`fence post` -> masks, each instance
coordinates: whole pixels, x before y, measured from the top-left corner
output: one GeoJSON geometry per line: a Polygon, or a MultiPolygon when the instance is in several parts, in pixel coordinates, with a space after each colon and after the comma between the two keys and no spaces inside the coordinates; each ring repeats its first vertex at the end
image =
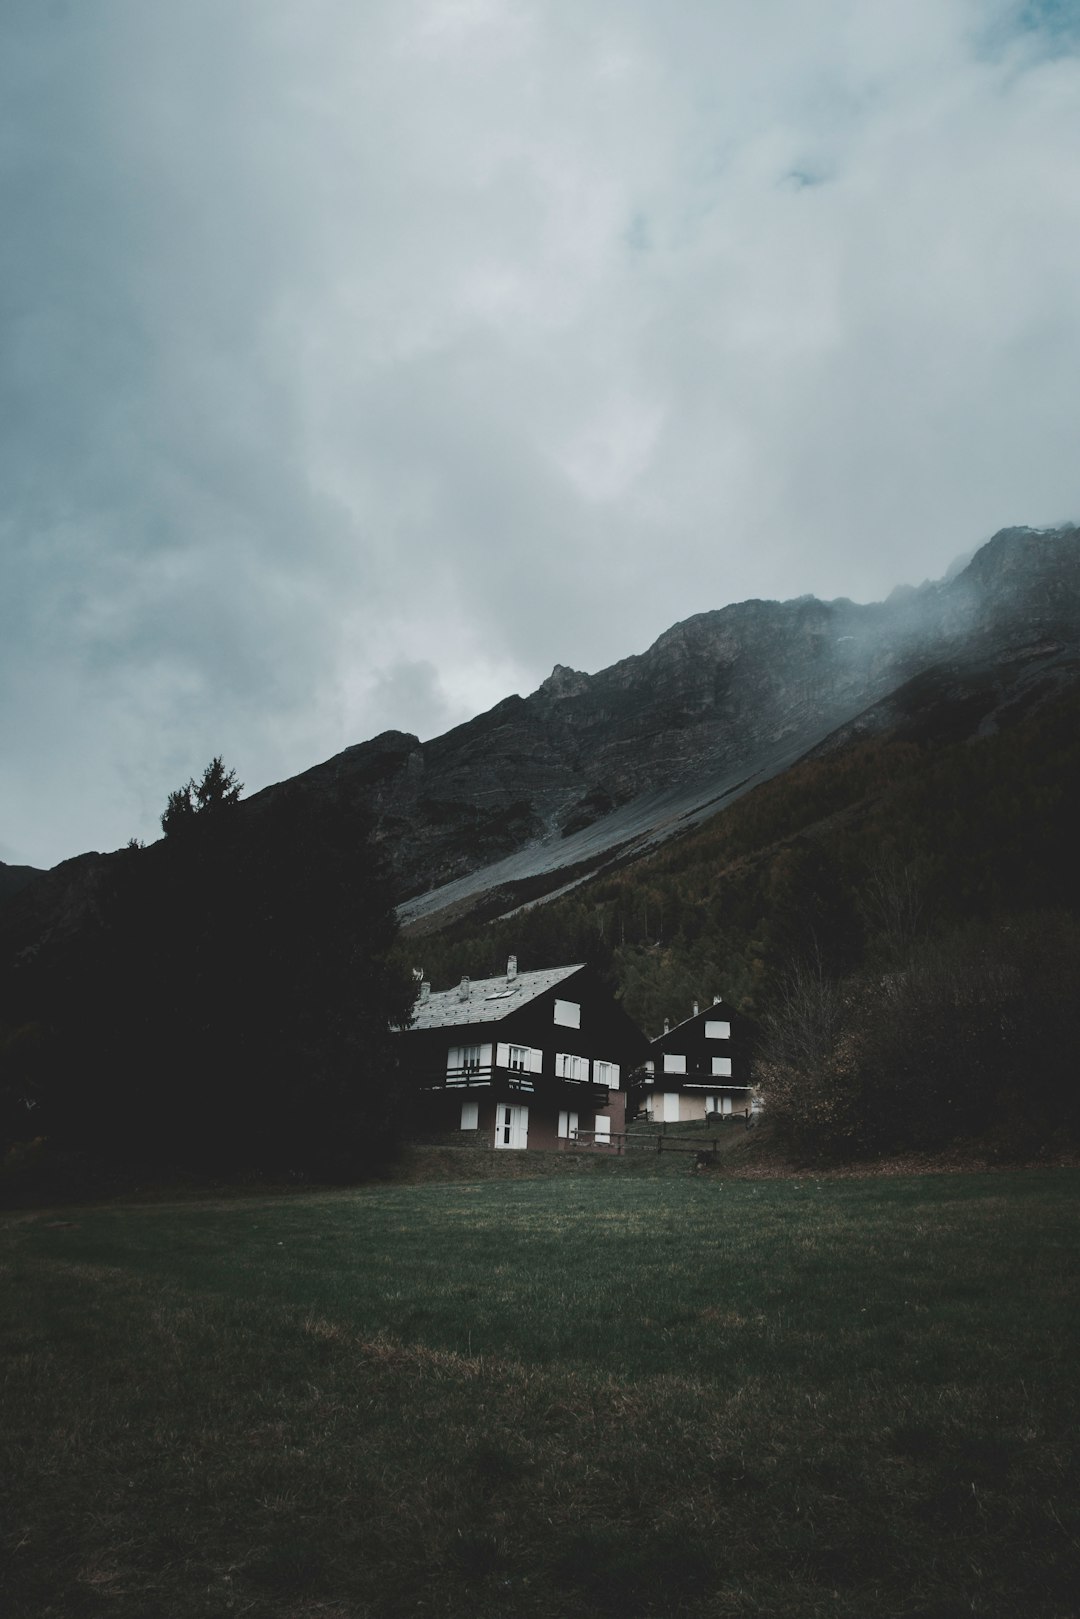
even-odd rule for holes
{"type": "Polygon", "coordinates": [[[657,1153],[658,1155],[662,1153],[663,1143],[663,1134],[657,1136],[657,1153]]]}

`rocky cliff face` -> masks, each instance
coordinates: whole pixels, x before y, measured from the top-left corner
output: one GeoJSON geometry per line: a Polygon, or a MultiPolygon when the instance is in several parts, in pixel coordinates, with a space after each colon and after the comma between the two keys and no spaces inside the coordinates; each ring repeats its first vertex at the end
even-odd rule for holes
{"type": "Polygon", "coordinates": [[[407,915],[422,916],[492,885],[534,882],[553,888],[562,874],[596,864],[631,842],[662,837],[770,774],[937,667],[972,660],[982,668],[1037,664],[1075,669],[1080,646],[1080,532],[1003,529],[955,577],[869,605],[805,598],[784,602],[749,601],[696,615],[666,632],[648,650],[590,676],[559,665],[534,694],[508,697],[490,711],[428,743],[401,732],[386,732],[295,778],[315,790],[334,784],[366,801],[398,875],[407,915]]]}

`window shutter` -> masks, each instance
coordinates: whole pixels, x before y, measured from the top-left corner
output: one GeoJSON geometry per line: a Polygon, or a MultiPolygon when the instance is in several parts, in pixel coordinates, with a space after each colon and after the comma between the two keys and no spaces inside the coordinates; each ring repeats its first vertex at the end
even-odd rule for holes
{"type": "Polygon", "coordinates": [[[620,1085],[620,1065],[613,1063],[611,1066],[611,1084],[610,1088],[614,1089],[618,1089],[620,1085]]]}
{"type": "Polygon", "coordinates": [[[530,1053],[531,1067],[531,1072],[535,1074],[540,1074],[543,1070],[543,1050],[536,1048],[532,1048],[530,1053]]]}
{"type": "Polygon", "coordinates": [[[481,1068],[490,1068],[492,1061],[492,1045],[489,1043],[480,1046],[480,1064],[481,1068]]]}
{"type": "Polygon", "coordinates": [[[499,1068],[505,1068],[509,1067],[509,1043],[499,1042],[496,1047],[496,1063],[499,1068]]]}
{"type": "Polygon", "coordinates": [[[459,1047],[451,1047],[448,1052],[447,1065],[447,1069],[448,1073],[452,1070],[462,1067],[462,1049],[459,1047]]]}

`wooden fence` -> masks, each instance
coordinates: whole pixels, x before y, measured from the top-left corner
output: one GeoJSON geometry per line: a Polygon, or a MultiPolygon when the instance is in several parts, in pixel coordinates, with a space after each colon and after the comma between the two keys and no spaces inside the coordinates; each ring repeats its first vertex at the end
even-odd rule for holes
{"type": "Polygon", "coordinates": [[[649,1151],[659,1155],[666,1153],[694,1154],[697,1158],[712,1162],[718,1159],[718,1137],[679,1135],[668,1136],[662,1129],[657,1131],[613,1131],[596,1139],[597,1131],[577,1129],[572,1138],[574,1144],[592,1148],[598,1145],[609,1144],[619,1156],[629,1151],[649,1151]]]}

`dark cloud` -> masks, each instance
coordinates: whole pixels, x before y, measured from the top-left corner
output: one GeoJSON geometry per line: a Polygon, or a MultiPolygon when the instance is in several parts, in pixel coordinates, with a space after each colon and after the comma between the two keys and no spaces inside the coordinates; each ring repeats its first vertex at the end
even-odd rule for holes
{"type": "Polygon", "coordinates": [[[556,661],[593,669],[644,645],[676,618],[747,595],[884,595],[898,580],[940,575],[951,557],[1006,522],[1053,522],[1076,505],[1073,384],[1079,358],[1080,65],[1075,6],[924,0],[899,8],[836,0],[652,4],[652,0],[309,0],[61,5],[9,0],[0,19],[0,439],[2,858],[41,863],[152,832],[168,790],[222,751],[252,789],[389,726],[433,734],[513,690],[533,688],[556,661]]]}

